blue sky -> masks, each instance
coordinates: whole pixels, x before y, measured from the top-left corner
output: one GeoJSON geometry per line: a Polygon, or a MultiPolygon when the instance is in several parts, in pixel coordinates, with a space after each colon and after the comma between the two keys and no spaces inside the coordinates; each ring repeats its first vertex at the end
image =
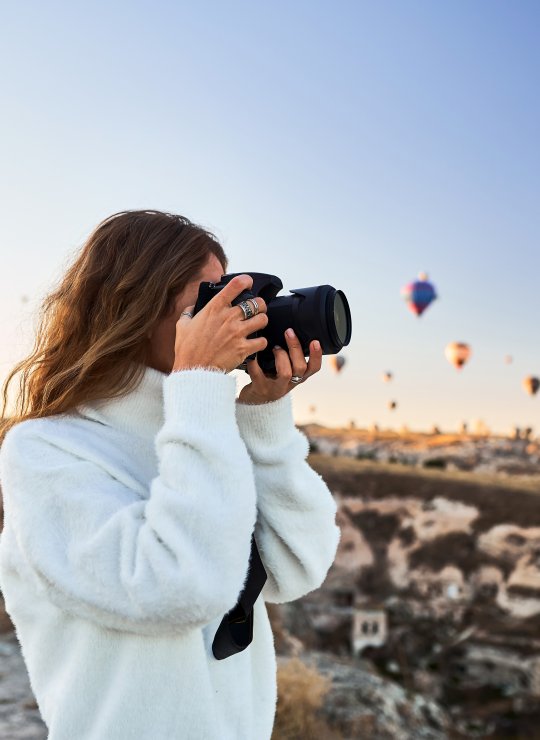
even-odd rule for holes
{"type": "Polygon", "coordinates": [[[156,208],[181,213],[215,231],[229,255],[231,271],[257,270],[280,275],[286,289],[329,283],[347,292],[353,315],[353,338],[343,352],[348,364],[338,377],[325,365],[317,376],[292,392],[297,421],[314,419],[331,424],[347,423],[456,428],[460,421],[481,419],[493,429],[506,432],[513,424],[540,427],[540,398],[527,398],[520,386],[524,374],[540,374],[538,277],[540,272],[540,102],[537,90],[540,68],[540,4],[527,0],[514,3],[492,0],[258,3],[236,2],[134,2],[126,3],[34,2],[3,4],[0,34],[2,113],[0,120],[0,248],[2,256],[0,378],[30,349],[37,305],[95,225],[110,213],[126,208],[156,208]],[[419,320],[407,311],[398,291],[422,269],[428,272],[441,297],[419,320]],[[443,357],[449,341],[470,341],[474,356],[460,374],[443,357]],[[383,385],[379,375],[388,368],[396,374],[393,384],[383,385]],[[400,403],[395,413],[385,409],[389,398],[400,403]],[[502,361],[508,352],[515,358],[511,366],[502,361]]]}

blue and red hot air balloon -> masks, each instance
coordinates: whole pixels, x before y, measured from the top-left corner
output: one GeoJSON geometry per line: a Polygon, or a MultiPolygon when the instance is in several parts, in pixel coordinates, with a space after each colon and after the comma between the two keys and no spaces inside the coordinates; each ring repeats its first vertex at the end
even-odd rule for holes
{"type": "Polygon", "coordinates": [[[435,287],[428,280],[428,276],[424,273],[420,273],[417,280],[404,286],[401,291],[401,294],[411,311],[418,316],[421,316],[422,314],[437,297],[435,287]]]}

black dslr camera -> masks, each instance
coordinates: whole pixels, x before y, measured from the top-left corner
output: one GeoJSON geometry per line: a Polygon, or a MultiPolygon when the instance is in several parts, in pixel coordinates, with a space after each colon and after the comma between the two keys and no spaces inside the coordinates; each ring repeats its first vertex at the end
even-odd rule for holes
{"type": "MultiPolygon", "coordinates": [[[[223,274],[218,283],[201,282],[193,316],[199,311],[234,277],[241,274],[249,274],[253,279],[252,290],[244,290],[233,300],[232,305],[238,305],[241,301],[261,296],[267,304],[268,325],[262,330],[251,334],[248,338],[265,337],[268,341],[267,348],[256,353],[258,362],[264,372],[272,375],[276,372],[273,349],[276,344],[287,349],[284,333],[288,327],[292,327],[302,347],[305,358],[309,353],[309,343],[316,338],[320,342],[323,354],[335,354],[350,342],[352,327],[350,310],[345,294],[329,285],[324,285],[290,290],[291,295],[276,297],[283,286],[282,282],[277,276],[255,272],[223,274]]],[[[255,358],[255,354],[251,354],[237,368],[247,371],[247,360],[255,358]]]]}

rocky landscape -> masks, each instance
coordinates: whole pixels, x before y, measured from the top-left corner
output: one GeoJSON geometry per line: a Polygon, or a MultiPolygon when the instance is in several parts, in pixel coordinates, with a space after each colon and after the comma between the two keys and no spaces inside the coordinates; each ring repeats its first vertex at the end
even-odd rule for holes
{"type": "MultiPolygon", "coordinates": [[[[357,430],[328,430],[303,428],[311,443],[310,465],[325,479],[337,500],[342,537],[335,561],[322,587],[294,603],[268,606],[278,654],[280,697],[274,740],[312,737],[385,740],[427,738],[540,738],[540,599],[540,474],[538,443],[530,438],[445,437],[441,435],[385,435],[357,430]]],[[[9,619],[0,623],[0,738],[46,738],[46,733],[34,703],[9,619]]]]}
{"type": "Polygon", "coordinates": [[[351,457],[355,459],[416,467],[473,472],[503,476],[528,475],[540,475],[540,439],[533,436],[533,430],[514,428],[509,436],[494,436],[487,434],[446,434],[437,429],[430,433],[413,433],[406,429],[399,431],[373,429],[367,430],[352,428],[328,428],[315,424],[308,424],[301,427],[310,440],[314,452],[335,456],[351,457]]]}
{"type": "MultiPolygon", "coordinates": [[[[528,441],[521,456],[515,455],[522,474],[495,471],[499,461],[490,459],[490,473],[465,472],[441,465],[440,471],[416,462],[386,464],[342,454],[311,454],[310,463],[324,478],[338,500],[342,537],[337,557],[322,587],[297,602],[280,606],[282,628],[302,643],[294,649],[308,658],[310,651],[323,651],[349,661],[349,665],[400,687],[414,707],[419,697],[428,702],[431,720],[413,731],[403,718],[397,731],[392,716],[396,705],[373,711],[373,729],[367,737],[420,737],[427,731],[441,737],[540,737],[540,578],[540,480],[528,441]]],[[[355,713],[368,711],[361,691],[356,708],[348,706],[349,719],[353,722],[355,713]]],[[[487,441],[482,440],[472,459],[483,458],[487,441]]],[[[318,438],[312,448],[325,447],[318,438]]],[[[385,683],[384,696],[391,696],[385,683]]],[[[437,457],[446,460],[438,448],[437,457]]]]}

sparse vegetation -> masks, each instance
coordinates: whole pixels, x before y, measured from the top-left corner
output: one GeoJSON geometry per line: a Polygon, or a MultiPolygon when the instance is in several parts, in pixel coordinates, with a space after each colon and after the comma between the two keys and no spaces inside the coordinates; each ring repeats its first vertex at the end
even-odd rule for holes
{"type": "Polygon", "coordinates": [[[443,458],[439,457],[428,459],[423,462],[423,467],[425,468],[446,469],[447,465],[447,461],[443,458]]]}
{"type": "Polygon", "coordinates": [[[331,686],[331,681],[319,673],[316,669],[309,666],[297,658],[293,658],[279,665],[277,674],[278,688],[278,696],[277,711],[271,740],[312,740],[319,738],[326,740],[339,740],[339,735],[329,726],[320,713],[324,698],[331,686]]]}
{"type": "Polygon", "coordinates": [[[370,451],[361,450],[356,453],[356,456],[355,456],[357,460],[365,460],[374,461],[376,460],[376,456],[375,452],[371,451],[370,451]]]}

